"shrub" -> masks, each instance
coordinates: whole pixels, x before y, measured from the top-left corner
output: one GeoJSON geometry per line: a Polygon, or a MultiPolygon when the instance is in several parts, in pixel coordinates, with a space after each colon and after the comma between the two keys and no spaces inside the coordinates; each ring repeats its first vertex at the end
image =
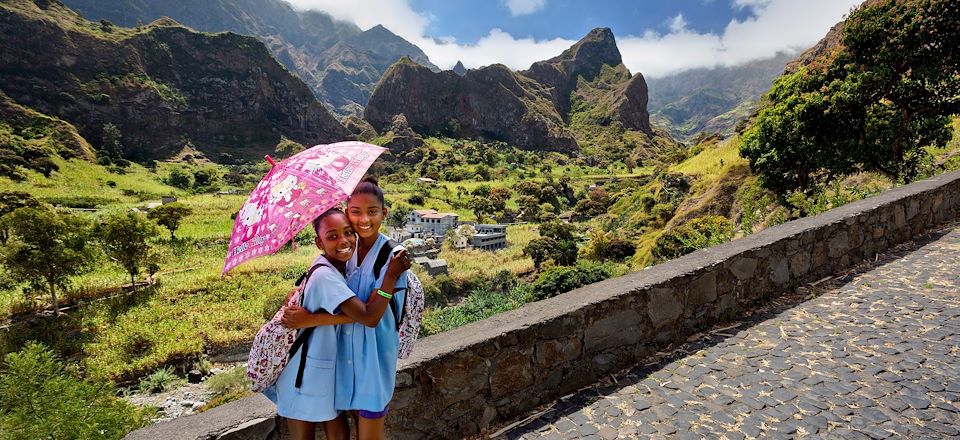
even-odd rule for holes
{"type": "Polygon", "coordinates": [[[206,380],[205,385],[208,389],[219,395],[249,390],[251,382],[246,373],[246,367],[239,366],[215,375],[206,380]]]}
{"type": "Polygon", "coordinates": [[[140,392],[149,393],[158,393],[176,388],[186,383],[186,380],[176,375],[171,367],[159,369],[145,378],[139,383],[138,388],[140,392]]]}
{"type": "Polygon", "coordinates": [[[697,218],[662,235],[656,240],[653,251],[653,256],[659,262],[670,260],[697,250],[728,241],[733,237],[734,227],[731,221],[721,216],[705,216],[697,218]]]}
{"type": "Polygon", "coordinates": [[[65,366],[52,352],[41,344],[29,343],[19,353],[12,353],[5,356],[3,369],[0,373],[0,439],[69,438],[96,438],[119,439],[129,432],[149,423],[147,413],[116,397],[116,391],[110,385],[92,383],[80,379],[74,366],[65,366]]]}
{"type": "Polygon", "coordinates": [[[170,174],[165,181],[166,184],[182,189],[189,189],[193,184],[193,179],[192,175],[183,170],[177,168],[172,170],[170,174]]]}
{"type": "Polygon", "coordinates": [[[533,283],[530,300],[534,301],[549,298],[580,287],[606,279],[616,274],[616,268],[611,263],[599,263],[588,261],[581,261],[575,266],[555,266],[548,269],[533,283]]]}
{"type": "Polygon", "coordinates": [[[612,239],[608,245],[606,256],[603,258],[616,261],[622,261],[633,256],[636,252],[636,244],[632,241],[620,239],[612,239]]]}

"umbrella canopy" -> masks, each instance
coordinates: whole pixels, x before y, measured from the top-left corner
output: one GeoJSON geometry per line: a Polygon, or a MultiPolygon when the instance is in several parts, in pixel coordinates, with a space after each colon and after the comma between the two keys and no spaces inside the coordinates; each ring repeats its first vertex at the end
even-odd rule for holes
{"type": "Polygon", "coordinates": [[[264,254],[271,254],[278,250],[314,219],[322,213],[347,199],[372,163],[385,149],[381,147],[361,142],[350,141],[326,145],[317,145],[280,162],[275,162],[267,156],[273,167],[251,193],[236,217],[222,274],[248,260],[264,254]]]}

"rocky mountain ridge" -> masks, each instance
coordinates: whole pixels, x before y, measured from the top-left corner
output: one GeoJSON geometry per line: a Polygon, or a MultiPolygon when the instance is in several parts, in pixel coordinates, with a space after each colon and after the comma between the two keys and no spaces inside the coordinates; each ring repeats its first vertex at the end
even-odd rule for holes
{"type": "Polygon", "coordinates": [[[380,132],[387,129],[397,115],[403,115],[410,128],[421,134],[441,134],[453,137],[480,137],[503,141],[530,149],[571,152],[580,151],[578,134],[571,128],[575,114],[590,109],[590,124],[635,132],[645,136],[654,136],[646,109],[647,87],[642,74],[632,75],[624,66],[612,32],[606,28],[597,28],[557,57],[534,63],[529,70],[515,72],[502,65],[493,65],[457,73],[453,71],[433,72],[405,58],[389,68],[377,86],[364,112],[365,119],[380,132]]]}
{"type": "Polygon", "coordinates": [[[165,158],[189,144],[215,159],[254,158],[272,150],[282,135],[305,144],[340,140],[347,136],[345,129],[316,99],[308,87],[276,62],[266,48],[256,39],[230,33],[202,34],[164,20],[134,29],[87,21],[55,0],[3,0],[0,4],[0,32],[6,38],[0,53],[0,88],[18,104],[71,123],[83,137],[97,147],[105,124],[114,124],[121,130],[125,156],[137,159],[165,158]]]}
{"type": "Polygon", "coordinates": [[[197,30],[213,32],[227,31],[257,37],[287,69],[297,74],[331,110],[340,115],[360,115],[378,81],[386,69],[402,56],[407,56],[416,62],[433,70],[439,70],[419,48],[379,25],[364,31],[354,24],[336,20],[322,12],[297,10],[284,0],[114,0],[107,2],[100,0],[62,0],[90,20],[105,19],[123,26],[132,27],[166,16],[197,30]]]}

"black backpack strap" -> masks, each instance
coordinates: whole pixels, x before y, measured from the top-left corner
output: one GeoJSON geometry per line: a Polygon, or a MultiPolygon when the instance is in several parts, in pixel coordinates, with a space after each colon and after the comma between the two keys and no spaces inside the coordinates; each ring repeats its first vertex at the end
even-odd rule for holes
{"type": "MultiPolygon", "coordinates": [[[[307,327],[302,330],[295,340],[289,351],[289,357],[293,357],[299,348],[303,348],[301,355],[295,382],[295,388],[301,388],[305,367],[309,345],[307,342],[316,327],[307,327]]],[[[331,266],[325,259],[313,266],[299,278],[295,284],[299,286],[307,281],[312,274],[319,268],[323,266],[331,266]]]]}
{"type": "Polygon", "coordinates": [[[303,350],[301,355],[295,382],[295,386],[297,389],[301,388],[309,346],[310,345],[306,343],[316,327],[307,327],[300,332],[290,350],[289,356],[292,357],[302,345],[303,350]]]}
{"type": "Polygon", "coordinates": [[[392,252],[399,244],[397,241],[391,239],[382,245],[377,255],[373,268],[376,279],[380,279],[381,272],[390,257],[392,252]]]}
{"type": "MultiPolygon", "coordinates": [[[[392,254],[392,251],[401,244],[396,241],[391,239],[381,246],[374,264],[374,276],[379,280],[383,268],[392,254]]],[[[396,294],[406,289],[401,288],[394,291],[394,295],[391,299],[389,305],[391,311],[395,318],[396,329],[399,331],[400,325],[400,321],[402,317],[403,305],[399,303],[399,299],[397,299],[396,294]]]]}

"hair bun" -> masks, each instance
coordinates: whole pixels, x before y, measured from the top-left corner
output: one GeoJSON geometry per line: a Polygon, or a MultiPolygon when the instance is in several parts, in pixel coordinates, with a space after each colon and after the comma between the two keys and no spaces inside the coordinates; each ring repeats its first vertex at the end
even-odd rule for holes
{"type": "Polygon", "coordinates": [[[367,175],[361,179],[360,183],[366,182],[370,183],[374,185],[379,186],[378,181],[378,179],[374,176],[367,175]]]}

